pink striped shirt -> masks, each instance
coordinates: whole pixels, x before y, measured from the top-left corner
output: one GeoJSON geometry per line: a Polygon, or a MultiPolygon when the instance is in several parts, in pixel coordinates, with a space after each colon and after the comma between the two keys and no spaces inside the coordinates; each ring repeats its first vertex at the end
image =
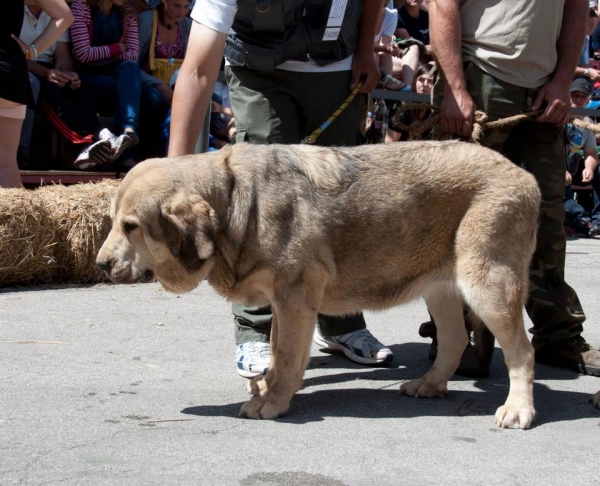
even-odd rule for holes
{"type": "Polygon", "coordinates": [[[137,61],[139,53],[138,26],[137,18],[133,10],[127,4],[128,13],[123,26],[124,34],[122,40],[127,47],[127,51],[122,54],[119,43],[109,45],[95,46],[91,46],[92,30],[92,20],[89,6],[81,0],[76,0],[71,4],[71,8],[74,18],[74,22],[70,28],[70,32],[74,57],[82,63],[87,63],[112,57],[118,57],[127,61],[137,61]]]}

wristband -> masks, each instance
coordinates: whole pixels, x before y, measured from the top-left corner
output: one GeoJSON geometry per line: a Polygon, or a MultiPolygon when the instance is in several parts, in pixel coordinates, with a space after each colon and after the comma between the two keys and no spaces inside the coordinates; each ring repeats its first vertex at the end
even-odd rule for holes
{"type": "Polygon", "coordinates": [[[28,51],[32,54],[27,58],[34,60],[38,58],[38,53],[35,44],[31,43],[28,48],[28,51]]]}

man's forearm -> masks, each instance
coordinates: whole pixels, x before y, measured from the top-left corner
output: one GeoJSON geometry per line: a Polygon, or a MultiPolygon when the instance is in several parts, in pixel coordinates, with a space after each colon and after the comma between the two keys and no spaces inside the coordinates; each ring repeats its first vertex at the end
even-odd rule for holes
{"type": "Polygon", "coordinates": [[[432,52],[446,80],[445,87],[453,92],[466,89],[462,58],[462,33],[458,0],[431,0],[429,4],[430,36],[432,52]]]}
{"type": "Polygon", "coordinates": [[[173,99],[169,146],[169,156],[190,154],[194,152],[195,145],[203,125],[217,77],[227,34],[214,31],[196,22],[192,29],[185,59],[178,76],[173,99]]]}
{"type": "Polygon", "coordinates": [[[360,21],[359,30],[359,36],[357,50],[371,50],[373,47],[374,40],[377,33],[376,28],[380,13],[383,7],[388,2],[385,0],[363,0],[363,10],[360,21]]]}
{"type": "Polygon", "coordinates": [[[169,156],[184,155],[194,153],[196,143],[204,122],[212,89],[207,86],[206,78],[198,75],[197,71],[187,72],[182,68],[179,74],[173,100],[170,130],[169,151],[169,156]]]}

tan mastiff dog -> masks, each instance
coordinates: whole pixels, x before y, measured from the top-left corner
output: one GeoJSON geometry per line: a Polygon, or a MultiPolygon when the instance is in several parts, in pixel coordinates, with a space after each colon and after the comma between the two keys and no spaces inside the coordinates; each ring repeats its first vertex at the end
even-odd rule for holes
{"type": "Polygon", "coordinates": [[[453,141],[383,144],[349,148],[237,144],[212,153],[146,161],[129,172],[118,189],[111,206],[112,229],[96,260],[114,282],[129,283],[156,278],[166,290],[178,293],[191,291],[205,278],[221,294],[231,301],[260,306],[271,303],[274,315],[271,336],[272,357],[268,373],[249,382],[249,391],[255,396],[242,406],[241,416],[274,419],[287,411],[293,394],[301,387],[318,313],[341,315],[383,309],[423,296],[438,326],[438,353],[434,365],[424,377],[402,384],[401,393],[419,397],[441,397],[447,393],[447,382],[456,369],[467,343],[463,314],[464,303],[489,327],[502,347],[511,380],[507,402],[495,413],[498,426],[528,428],[535,414],[533,403],[533,351],[524,329],[522,310],[528,291],[528,270],[535,244],[540,197],[535,178],[494,151],[472,144],[453,141]]]}

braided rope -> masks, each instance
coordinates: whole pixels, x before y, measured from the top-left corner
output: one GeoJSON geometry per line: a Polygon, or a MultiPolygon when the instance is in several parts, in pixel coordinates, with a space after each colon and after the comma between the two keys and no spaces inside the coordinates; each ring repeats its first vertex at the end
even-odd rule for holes
{"type": "Polygon", "coordinates": [[[340,115],[353,100],[364,83],[361,80],[355,87],[347,98],[340,106],[320,127],[315,130],[308,136],[302,140],[301,144],[314,144],[317,139],[326,128],[340,115]]]}
{"type": "MultiPolygon", "coordinates": [[[[417,139],[425,132],[436,126],[441,126],[441,116],[438,112],[425,120],[420,120],[415,122],[408,126],[400,123],[400,116],[404,111],[413,110],[424,110],[429,109],[433,111],[439,111],[439,107],[430,104],[418,103],[406,103],[398,108],[394,116],[395,124],[401,129],[409,132],[409,139],[417,139]]],[[[476,142],[483,136],[485,129],[491,129],[508,126],[513,126],[523,121],[534,118],[542,114],[544,110],[539,110],[503,118],[488,123],[488,117],[485,112],[477,110],[474,114],[473,126],[469,141],[476,142]]],[[[600,135],[600,125],[576,118],[572,118],[571,123],[578,127],[588,129],[596,135],[600,135]]],[[[451,135],[447,134],[449,139],[451,135]]]]}

